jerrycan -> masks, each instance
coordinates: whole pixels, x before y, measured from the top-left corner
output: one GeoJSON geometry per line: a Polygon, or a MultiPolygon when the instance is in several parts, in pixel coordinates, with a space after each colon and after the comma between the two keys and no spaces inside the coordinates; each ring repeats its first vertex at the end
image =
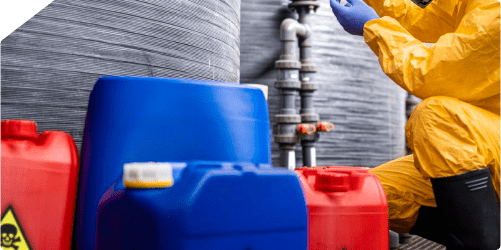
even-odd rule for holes
{"type": "Polygon", "coordinates": [[[389,238],[387,202],[384,190],[378,178],[374,175],[369,173],[367,168],[357,167],[349,167],[331,166],[329,167],[299,168],[295,170],[298,174],[307,200],[309,223],[309,250],[316,250],[385,250],[389,249],[389,238]]]}
{"type": "MultiPolygon", "coordinates": [[[[186,79],[139,77],[109,76],[98,79],[90,95],[82,147],[80,180],[76,216],[76,248],[80,250],[94,250],[96,229],[96,214],[99,201],[104,194],[122,173],[124,164],[138,162],[187,162],[195,160],[234,162],[248,162],[258,164],[271,164],[271,135],[267,104],[264,94],[260,89],[232,83],[186,79]]],[[[229,186],[224,189],[233,188],[229,186]]]]}
{"type": "Polygon", "coordinates": [[[244,250],[263,250],[276,249],[303,250],[307,249],[307,214],[305,201],[299,180],[294,172],[283,169],[273,169],[270,165],[262,164],[219,162],[195,161],[187,163],[177,162],[172,163],[166,162],[125,163],[123,174],[102,197],[97,210],[96,249],[111,250],[115,249],[128,250],[145,249],[158,250],[165,249],[202,250],[221,249],[244,250]]]}
{"type": "Polygon", "coordinates": [[[1,225],[2,239],[1,243],[2,249],[10,250],[21,249],[50,249],[65,250],[70,249],[77,183],[79,161],[77,149],[73,139],[70,135],[60,131],[45,131],[38,135],[36,122],[21,120],[7,120],[1,122],[1,204],[2,218],[1,225]]]}

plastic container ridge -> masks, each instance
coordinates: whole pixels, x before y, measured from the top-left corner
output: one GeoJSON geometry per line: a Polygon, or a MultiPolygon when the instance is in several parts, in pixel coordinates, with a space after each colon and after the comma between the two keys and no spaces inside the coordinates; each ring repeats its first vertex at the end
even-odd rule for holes
{"type": "Polygon", "coordinates": [[[375,250],[389,250],[389,238],[387,202],[383,187],[376,176],[369,173],[368,169],[360,167],[345,167],[332,166],[328,167],[300,168],[296,169],[307,200],[309,224],[309,250],[364,250],[368,249],[375,250]]]}
{"type": "Polygon", "coordinates": [[[73,220],[75,205],[79,162],[77,149],[73,139],[69,134],[59,131],[45,131],[38,135],[36,122],[22,120],[9,120],[1,122],[1,195],[2,227],[3,233],[10,232],[12,237],[2,235],[2,249],[49,249],[66,250],[70,249],[73,220]]]}

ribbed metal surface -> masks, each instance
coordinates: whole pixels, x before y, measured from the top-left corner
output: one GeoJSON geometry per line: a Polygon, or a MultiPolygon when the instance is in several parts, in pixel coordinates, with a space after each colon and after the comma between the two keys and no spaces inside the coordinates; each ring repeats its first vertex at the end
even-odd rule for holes
{"type": "MultiPolygon", "coordinates": [[[[314,97],[314,106],[322,121],[334,122],[335,129],[327,133],[322,133],[317,144],[317,165],[354,165],[372,167],[405,155],[405,104],[406,92],[396,85],[382,72],[377,58],[365,43],[363,37],[352,36],[345,32],[333,15],[328,1],[320,1],[321,5],[313,17],[313,50],[314,62],[319,69],[314,79],[320,86],[314,97]]],[[[241,82],[263,84],[269,86],[269,98],[270,118],[279,112],[279,100],[278,91],[274,86],[277,74],[273,64],[278,58],[280,52],[279,29],[281,22],[284,18],[294,16],[287,7],[288,0],[251,0],[242,2],[241,17],[241,82]]],[[[277,143],[273,143],[273,163],[277,166],[279,154],[277,143]]],[[[301,166],[302,162],[299,143],[296,147],[297,164],[301,166]]]]}
{"type": "Polygon", "coordinates": [[[411,235],[410,242],[407,244],[403,244],[398,247],[398,250],[446,250],[445,246],[423,238],[416,235],[411,235]]]}
{"type": "Polygon", "coordinates": [[[37,121],[40,130],[61,130],[71,134],[80,148],[89,93],[98,77],[105,75],[128,75],[206,79],[231,82],[239,82],[239,42],[240,0],[180,0],[166,1],[144,0],[140,1],[124,0],[120,1],[96,0],[56,0],[1,42],[1,89],[2,119],[27,119],[37,121]]]}

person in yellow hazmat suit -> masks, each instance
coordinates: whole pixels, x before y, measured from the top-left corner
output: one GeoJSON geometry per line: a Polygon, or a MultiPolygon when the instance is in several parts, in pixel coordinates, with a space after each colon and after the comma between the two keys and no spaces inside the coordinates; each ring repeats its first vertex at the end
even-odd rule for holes
{"type": "Polygon", "coordinates": [[[365,41],[376,55],[384,72],[396,83],[407,91],[423,100],[414,110],[406,126],[406,137],[413,154],[395,160],[374,168],[370,172],[378,176],[385,190],[388,202],[390,229],[400,233],[416,234],[443,244],[449,249],[498,249],[500,245],[499,200],[500,180],[500,3],[496,0],[383,0],[349,0],[345,5],[336,0],[330,0],[333,12],[344,29],[351,34],[364,36],[365,41]],[[429,47],[424,43],[433,43],[429,47]]]}

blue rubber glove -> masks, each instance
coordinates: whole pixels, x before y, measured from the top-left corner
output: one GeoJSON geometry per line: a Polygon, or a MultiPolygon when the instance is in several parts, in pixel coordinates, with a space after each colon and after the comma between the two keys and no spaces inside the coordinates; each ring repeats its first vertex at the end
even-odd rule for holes
{"type": "Polygon", "coordinates": [[[363,30],[365,23],[371,20],[380,18],[379,17],[376,12],[369,6],[361,0],[347,0],[349,4],[344,5],[340,4],[339,0],[330,0],[330,4],[332,9],[340,24],[343,26],[344,30],[353,35],[363,35],[363,30]]]}

